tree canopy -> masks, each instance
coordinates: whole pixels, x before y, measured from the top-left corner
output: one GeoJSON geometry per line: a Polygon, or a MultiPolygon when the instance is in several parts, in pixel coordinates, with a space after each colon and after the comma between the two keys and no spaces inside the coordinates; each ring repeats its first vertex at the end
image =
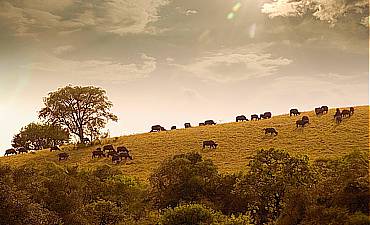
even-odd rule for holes
{"type": "Polygon", "coordinates": [[[73,86],[69,85],[48,94],[48,95],[44,100],[45,107],[40,110],[39,114],[39,118],[45,120],[49,123],[53,124],[57,124],[68,129],[71,133],[77,135],[82,143],[84,141],[86,136],[90,137],[90,141],[99,135],[101,130],[110,120],[114,121],[118,120],[117,116],[110,112],[110,110],[113,105],[111,101],[109,101],[105,90],[98,87],[90,86],[73,86]]]}

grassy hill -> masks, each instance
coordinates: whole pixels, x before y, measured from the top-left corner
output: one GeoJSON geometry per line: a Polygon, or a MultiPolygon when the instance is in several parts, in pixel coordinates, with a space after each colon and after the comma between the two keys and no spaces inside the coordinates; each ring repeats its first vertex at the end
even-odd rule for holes
{"type": "MultiPolygon", "coordinates": [[[[212,126],[196,127],[156,133],[148,133],[112,138],[103,140],[103,144],[123,145],[128,147],[135,160],[115,166],[127,174],[132,175],[142,180],[146,180],[154,168],[156,168],[162,160],[175,154],[193,151],[198,151],[206,158],[212,159],[222,173],[234,172],[245,169],[249,159],[257,150],[271,148],[286,149],[290,154],[308,155],[310,159],[335,158],[354,150],[369,152],[369,106],[363,106],[355,107],[355,114],[338,125],[334,121],[333,116],[336,109],[330,109],[328,115],[315,116],[313,111],[305,112],[298,117],[286,115],[275,116],[271,119],[264,120],[221,124],[212,126]],[[294,122],[303,115],[309,115],[310,123],[306,128],[296,128],[294,122]],[[214,140],[220,145],[216,150],[202,149],[202,140],[214,140]],[[276,136],[265,135],[262,129],[267,127],[274,127],[280,133],[276,136]]],[[[57,153],[43,150],[27,154],[5,157],[0,157],[0,163],[17,166],[32,161],[39,163],[44,163],[50,161],[62,164],[75,165],[77,164],[84,168],[90,168],[104,164],[111,164],[111,160],[106,158],[100,159],[91,159],[91,152],[98,146],[76,149],[62,148],[71,155],[69,161],[58,162],[57,153]]]]}

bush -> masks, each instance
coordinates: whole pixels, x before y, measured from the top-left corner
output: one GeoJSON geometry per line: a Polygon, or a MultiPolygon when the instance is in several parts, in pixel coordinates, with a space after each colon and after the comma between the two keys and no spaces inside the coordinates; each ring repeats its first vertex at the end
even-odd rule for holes
{"type": "Polygon", "coordinates": [[[202,205],[197,204],[183,205],[176,207],[173,209],[170,208],[164,211],[164,213],[160,216],[160,220],[159,224],[162,225],[209,225],[216,221],[217,215],[211,210],[202,205]]]}

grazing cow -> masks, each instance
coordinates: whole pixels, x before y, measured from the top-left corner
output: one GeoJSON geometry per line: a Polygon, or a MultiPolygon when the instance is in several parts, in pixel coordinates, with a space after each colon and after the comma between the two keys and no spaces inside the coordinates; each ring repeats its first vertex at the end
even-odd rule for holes
{"type": "Polygon", "coordinates": [[[328,113],[328,106],[321,106],[322,112],[322,114],[326,113],[324,114],[328,113]]]}
{"type": "Polygon", "coordinates": [[[342,121],[342,117],[343,116],[339,115],[335,117],[335,120],[337,124],[341,123],[342,121]]]}
{"type": "Polygon", "coordinates": [[[321,108],[315,108],[315,114],[318,116],[323,114],[323,109],[321,108]]]}
{"type": "Polygon", "coordinates": [[[27,149],[23,147],[19,147],[18,149],[17,147],[18,154],[24,153],[28,153],[28,150],[27,149]]]}
{"type": "Polygon", "coordinates": [[[309,117],[307,116],[303,116],[302,119],[302,121],[305,121],[305,123],[309,124],[309,117]]]}
{"type": "Polygon", "coordinates": [[[266,118],[264,114],[260,114],[260,119],[266,119],[266,118]]]}
{"type": "Polygon", "coordinates": [[[63,160],[67,160],[69,158],[69,154],[64,152],[58,154],[59,160],[59,161],[63,160]]]}
{"type": "Polygon", "coordinates": [[[299,109],[290,109],[290,116],[292,116],[292,115],[296,116],[302,114],[297,110],[299,109]]]}
{"type": "Polygon", "coordinates": [[[12,155],[13,154],[17,155],[17,151],[14,149],[8,149],[7,151],[6,149],[4,156],[12,155]]]}
{"type": "Polygon", "coordinates": [[[109,158],[109,156],[113,156],[118,154],[117,153],[114,149],[113,151],[111,151],[107,153],[107,157],[109,158]]]}
{"type": "Polygon", "coordinates": [[[117,153],[123,152],[127,152],[128,154],[129,150],[124,146],[121,146],[117,147],[117,153]]]}
{"type": "Polygon", "coordinates": [[[236,122],[243,121],[247,121],[249,120],[245,117],[247,116],[241,115],[236,117],[236,122]]]}
{"type": "Polygon", "coordinates": [[[264,119],[268,119],[272,117],[272,113],[270,112],[266,112],[262,115],[264,115],[264,119]]]}
{"type": "Polygon", "coordinates": [[[159,125],[155,125],[151,127],[151,131],[149,132],[154,132],[165,131],[167,130],[163,127],[159,125]]]}
{"type": "Polygon", "coordinates": [[[219,144],[217,144],[212,140],[208,140],[210,141],[203,141],[203,150],[206,146],[210,146],[208,147],[211,148],[216,149],[218,145],[219,144]]]}
{"type": "Polygon", "coordinates": [[[352,116],[354,113],[354,109],[355,111],[354,107],[350,107],[350,112],[352,116]]]}
{"type": "Polygon", "coordinates": [[[105,152],[106,151],[110,152],[111,151],[115,151],[114,147],[112,147],[114,146],[110,144],[108,145],[103,146],[103,151],[105,152]]]}
{"type": "Polygon", "coordinates": [[[259,118],[257,114],[253,114],[252,116],[251,114],[251,121],[255,120],[259,120],[259,118]]]}
{"type": "Polygon", "coordinates": [[[278,133],[275,129],[276,128],[264,128],[263,130],[265,131],[265,135],[268,134],[272,134],[270,135],[275,134],[275,136],[279,134],[278,133]]]}
{"type": "Polygon", "coordinates": [[[50,148],[50,152],[54,151],[58,151],[56,150],[60,151],[60,148],[58,146],[54,146],[50,148]]]}
{"type": "Polygon", "coordinates": [[[334,116],[334,120],[337,116],[342,116],[341,112],[339,108],[338,109],[337,107],[336,112],[334,116]]]}
{"type": "Polygon", "coordinates": [[[116,155],[112,155],[112,162],[113,164],[117,164],[121,162],[121,157],[119,155],[115,154],[116,155]]]}
{"type": "Polygon", "coordinates": [[[184,126],[186,128],[190,128],[191,126],[191,124],[189,123],[185,123],[184,126]]]}
{"type": "Polygon", "coordinates": [[[99,157],[97,158],[105,157],[105,155],[103,151],[99,150],[96,150],[92,152],[92,158],[99,157]]]}
{"type": "Polygon", "coordinates": [[[350,110],[345,109],[345,111],[344,109],[341,113],[341,115],[344,119],[346,117],[350,117],[351,115],[351,114],[350,110]]]}
{"type": "Polygon", "coordinates": [[[216,125],[216,123],[212,120],[207,120],[203,123],[206,125],[216,125]]]}
{"type": "Polygon", "coordinates": [[[176,130],[178,128],[176,126],[172,126],[171,129],[172,130],[176,130]]]}
{"type": "Polygon", "coordinates": [[[123,158],[125,158],[126,161],[128,159],[133,160],[132,156],[129,156],[131,155],[127,152],[123,152],[118,155],[122,161],[123,158]]]}
{"type": "Polygon", "coordinates": [[[199,123],[199,126],[205,126],[205,124],[203,123],[199,123]]]}
{"type": "Polygon", "coordinates": [[[297,129],[299,126],[304,127],[304,125],[308,122],[305,120],[298,120],[297,119],[296,124],[297,129]]]}

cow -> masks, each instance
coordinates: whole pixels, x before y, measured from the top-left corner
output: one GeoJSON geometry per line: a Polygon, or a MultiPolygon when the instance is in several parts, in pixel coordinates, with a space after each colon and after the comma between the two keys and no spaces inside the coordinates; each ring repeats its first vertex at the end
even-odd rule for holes
{"type": "Polygon", "coordinates": [[[341,115],[344,119],[346,117],[350,117],[351,115],[351,114],[350,110],[345,109],[345,111],[344,109],[341,113],[341,115]]]}
{"type": "Polygon", "coordinates": [[[236,117],[236,122],[243,121],[247,121],[249,120],[245,117],[247,116],[241,115],[236,117]]]}
{"type": "Polygon", "coordinates": [[[264,114],[260,114],[260,118],[259,116],[260,120],[262,119],[266,119],[266,118],[264,114]]]}
{"type": "Polygon", "coordinates": [[[339,108],[338,109],[337,107],[336,112],[334,116],[334,120],[337,116],[342,116],[341,112],[339,108]]]}
{"type": "Polygon", "coordinates": [[[114,149],[113,151],[109,151],[107,154],[108,159],[109,157],[110,156],[114,157],[112,156],[117,155],[117,153],[114,149]]]}
{"type": "Polygon", "coordinates": [[[155,125],[151,127],[151,131],[149,132],[154,132],[165,131],[167,130],[163,127],[159,125],[155,125]]]}
{"type": "Polygon", "coordinates": [[[297,116],[301,114],[298,110],[299,109],[290,109],[290,116],[295,115],[293,116],[297,116]]]}
{"type": "Polygon", "coordinates": [[[342,121],[342,117],[343,116],[339,115],[335,117],[335,120],[337,124],[341,123],[342,121]]]}
{"type": "Polygon", "coordinates": [[[69,158],[69,154],[64,152],[58,154],[59,161],[66,160],[69,158]]]}
{"type": "Polygon", "coordinates": [[[128,154],[129,150],[124,146],[121,146],[117,147],[117,153],[123,152],[127,152],[128,154]]]}
{"type": "Polygon", "coordinates": [[[119,155],[115,154],[116,155],[112,155],[112,162],[113,164],[117,164],[121,162],[122,159],[121,158],[119,155]]]}
{"type": "Polygon", "coordinates": [[[186,128],[190,128],[191,126],[191,124],[189,123],[185,123],[184,126],[186,128]]]}
{"type": "Polygon", "coordinates": [[[20,147],[16,149],[18,152],[18,154],[24,153],[28,153],[28,150],[27,149],[23,147],[20,147]]]}
{"type": "Polygon", "coordinates": [[[53,146],[50,148],[50,152],[54,151],[58,151],[56,150],[61,151],[59,147],[57,146],[53,146]]]}
{"type": "Polygon", "coordinates": [[[213,141],[214,140],[211,140],[207,141],[203,141],[203,149],[208,146],[210,147],[208,148],[211,148],[216,149],[218,145],[218,144],[213,141]]]}
{"type": "Polygon", "coordinates": [[[176,126],[172,126],[171,129],[172,130],[176,130],[178,128],[176,126]]]}
{"type": "Polygon", "coordinates": [[[259,120],[259,118],[257,114],[253,114],[252,116],[251,114],[251,121],[255,120],[259,120]]]}
{"type": "Polygon", "coordinates": [[[307,116],[303,116],[301,120],[307,122],[305,123],[309,124],[309,117],[307,116]]]}
{"type": "Polygon", "coordinates": [[[263,114],[265,119],[267,119],[272,117],[272,113],[270,112],[266,112],[263,114]]]}
{"type": "Polygon", "coordinates": [[[199,123],[199,126],[205,126],[205,124],[203,123],[199,123]]]}
{"type": "Polygon", "coordinates": [[[315,114],[318,116],[323,114],[323,109],[321,108],[315,108],[315,114]]]}
{"type": "Polygon", "coordinates": [[[350,107],[350,111],[352,116],[354,113],[354,109],[355,111],[354,107],[350,107]]]}
{"type": "Polygon", "coordinates": [[[308,123],[306,120],[298,120],[297,119],[296,124],[297,129],[299,126],[304,127],[305,124],[308,123]]]}
{"type": "Polygon", "coordinates": [[[275,136],[279,134],[278,133],[275,129],[276,128],[265,128],[263,129],[265,133],[265,135],[268,134],[272,134],[270,135],[275,134],[275,136]]]}
{"type": "Polygon", "coordinates": [[[206,125],[216,125],[216,123],[212,120],[207,120],[203,123],[206,125]]]}
{"type": "Polygon", "coordinates": [[[7,151],[6,149],[4,156],[12,155],[13,154],[17,155],[17,151],[14,149],[8,149],[7,151]]]}
{"type": "Polygon", "coordinates": [[[103,152],[108,151],[108,152],[113,151],[115,151],[114,147],[112,147],[114,146],[110,144],[108,145],[103,146],[103,152]]]}
{"type": "Polygon", "coordinates": [[[322,114],[324,114],[328,113],[328,106],[321,106],[322,112],[322,114]]]}
{"type": "Polygon", "coordinates": [[[122,161],[123,158],[125,158],[126,161],[128,159],[133,160],[132,156],[129,156],[131,155],[127,152],[122,152],[118,155],[122,161]]]}
{"type": "Polygon", "coordinates": [[[97,158],[105,157],[105,155],[103,151],[99,150],[96,150],[92,152],[92,158],[99,157],[97,158]]]}

